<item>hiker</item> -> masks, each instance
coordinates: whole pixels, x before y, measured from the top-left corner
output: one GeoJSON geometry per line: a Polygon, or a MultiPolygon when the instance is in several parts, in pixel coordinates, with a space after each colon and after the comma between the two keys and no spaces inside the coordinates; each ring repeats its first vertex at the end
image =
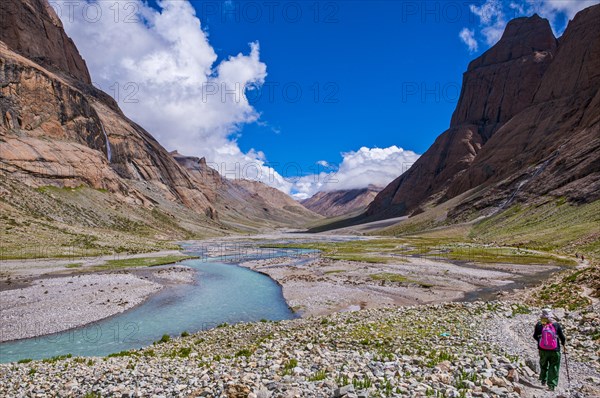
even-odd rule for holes
{"type": "Polygon", "coordinates": [[[543,309],[541,315],[540,319],[536,325],[533,336],[538,344],[540,369],[541,367],[539,378],[542,384],[547,385],[550,391],[554,391],[558,383],[561,356],[560,347],[561,343],[565,348],[566,340],[561,326],[557,321],[551,309],[543,309]]]}

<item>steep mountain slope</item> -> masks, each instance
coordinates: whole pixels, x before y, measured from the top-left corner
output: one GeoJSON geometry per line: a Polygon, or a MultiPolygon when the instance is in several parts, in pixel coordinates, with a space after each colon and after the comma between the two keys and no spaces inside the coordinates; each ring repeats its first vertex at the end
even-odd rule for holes
{"type": "Polygon", "coordinates": [[[471,63],[464,76],[462,92],[450,126],[409,170],[389,185],[375,199],[364,216],[374,219],[414,214],[470,191],[470,195],[449,213],[450,218],[460,219],[481,210],[495,212],[515,202],[530,202],[544,196],[563,197],[573,203],[590,202],[600,198],[600,43],[600,5],[579,12],[559,40],[555,40],[548,22],[536,15],[511,21],[497,44],[471,63]]]}
{"type": "Polygon", "coordinates": [[[335,217],[360,211],[364,211],[367,207],[381,190],[379,187],[370,186],[366,188],[347,190],[339,190],[326,192],[322,191],[317,193],[310,198],[300,201],[303,206],[319,214],[329,217],[335,217]]]}
{"type": "Polygon", "coordinates": [[[210,192],[209,197],[219,215],[220,221],[233,225],[243,225],[245,229],[251,228],[257,231],[266,227],[296,227],[307,222],[318,220],[320,216],[307,209],[287,195],[276,189],[259,182],[241,179],[225,179],[215,170],[209,167],[204,158],[200,158],[181,155],[176,151],[171,153],[175,160],[191,174],[196,184],[204,192],[210,192]]]}

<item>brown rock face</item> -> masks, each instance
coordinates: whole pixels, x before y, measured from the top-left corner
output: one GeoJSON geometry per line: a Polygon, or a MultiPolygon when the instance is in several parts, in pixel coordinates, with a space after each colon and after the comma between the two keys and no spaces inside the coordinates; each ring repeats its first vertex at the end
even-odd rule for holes
{"type": "Polygon", "coordinates": [[[370,186],[368,188],[347,190],[339,190],[327,192],[319,192],[310,198],[300,202],[303,206],[317,213],[327,217],[335,217],[363,210],[365,210],[382,188],[370,186]]]}
{"type": "Polygon", "coordinates": [[[85,62],[81,57],[74,43],[65,33],[61,21],[46,0],[2,0],[0,4],[0,39],[12,50],[53,71],[60,71],[65,72],[85,83],[91,83],[90,76],[85,62]]]}
{"type": "Polygon", "coordinates": [[[451,121],[451,127],[472,124],[478,126],[478,132],[486,141],[497,128],[531,104],[542,77],[552,61],[557,47],[556,39],[547,20],[535,15],[529,18],[519,18],[509,22],[500,41],[477,59],[471,62],[464,76],[460,99],[451,121]]]}
{"type": "MultiPolygon", "coordinates": [[[[149,183],[166,198],[205,213],[210,206],[205,195],[195,187],[189,175],[171,158],[166,150],[144,130],[123,116],[112,101],[101,101],[76,87],[82,83],[62,78],[0,45],[0,76],[3,83],[0,111],[4,116],[0,128],[1,143],[0,158],[4,170],[26,176],[29,185],[38,186],[46,185],[69,186],[85,185],[99,189],[105,189],[145,205],[150,205],[153,201],[131,186],[131,181],[149,183]]],[[[85,88],[91,92],[96,89],[90,86],[85,88]]]]}
{"type": "Polygon", "coordinates": [[[544,195],[565,196],[570,200],[581,202],[591,201],[600,198],[600,44],[600,5],[579,12],[559,40],[555,40],[547,21],[537,16],[517,19],[509,23],[501,40],[489,50],[471,63],[463,78],[463,86],[459,102],[452,118],[451,125],[409,170],[385,188],[375,199],[365,215],[372,218],[383,218],[410,214],[429,204],[437,204],[475,188],[478,193],[462,207],[464,211],[491,206],[504,206],[513,200],[526,200],[544,195]]]}

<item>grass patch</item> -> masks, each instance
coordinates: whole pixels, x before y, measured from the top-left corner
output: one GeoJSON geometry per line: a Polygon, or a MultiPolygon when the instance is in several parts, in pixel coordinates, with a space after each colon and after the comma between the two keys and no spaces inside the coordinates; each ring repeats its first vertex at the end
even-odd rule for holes
{"type": "Polygon", "coordinates": [[[154,349],[148,349],[144,351],[143,354],[146,357],[156,357],[156,353],[154,349]]]}
{"type": "Polygon", "coordinates": [[[168,334],[164,334],[161,338],[161,339],[154,343],[156,344],[160,344],[169,342],[171,339],[171,338],[168,334]]]}
{"type": "Polygon", "coordinates": [[[597,237],[600,233],[600,200],[581,205],[570,204],[561,198],[551,200],[539,206],[524,206],[516,205],[497,215],[476,224],[469,235],[485,241],[495,241],[503,244],[518,245],[538,250],[549,251],[559,251],[571,254],[577,252],[586,254],[596,259],[600,259],[600,241],[597,237]]]}
{"type": "Polygon", "coordinates": [[[251,356],[253,352],[251,350],[247,349],[241,349],[243,350],[239,350],[235,355],[237,357],[249,357],[251,356]]]}
{"type": "Polygon", "coordinates": [[[65,265],[65,268],[79,268],[84,264],[82,263],[72,263],[65,265]]]}
{"type": "Polygon", "coordinates": [[[374,274],[370,275],[371,279],[378,281],[394,282],[399,283],[404,283],[409,281],[407,278],[399,274],[389,273],[377,273],[379,274],[374,274]]]}
{"type": "Polygon", "coordinates": [[[190,355],[192,348],[190,347],[183,347],[179,349],[178,353],[177,353],[179,357],[184,358],[190,357],[188,356],[190,355]]]}
{"type": "Polygon", "coordinates": [[[171,256],[155,257],[150,257],[132,258],[111,260],[107,260],[105,264],[93,268],[119,268],[142,267],[151,267],[164,265],[178,262],[189,259],[198,258],[194,256],[180,255],[169,255],[171,256]]]}
{"type": "Polygon", "coordinates": [[[298,366],[298,362],[297,359],[293,358],[291,359],[290,359],[284,364],[283,369],[283,375],[291,375],[293,371],[294,368],[298,366]]]}
{"type": "Polygon", "coordinates": [[[433,287],[433,285],[426,283],[413,280],[407,278],[400,274],[390,273],[378,273],[370,275],[371,279],[378,281],[382,281],[394,283],[398,283],[415,284],[420,286],[424,288],[429,288],[433,287]]]}
{"type": "Polygon", "coordinates": [[[582,286],[589,286],[592,290],[592,296],[600,297],[600,269],[597,265],[579,270],[572,270],[552,283],[548,282],[535,292],[532,298],[532,304],[539,306],[550,306],[558,308],[563,308],[573,311],[587,306],[592,302],[587,298],[582,296],[582,286]]]}
{"type": "Polygon", "coordinates": [[[132,351],[123,350],[125,351],[118,352],[116,353],[112,353],[107,356],[107,358],[118,357],[125,357],[136,356],[140,355],[132,351]]]}
{"type": "Polygon", "coordinates": [[[324,370],[319,370],[312,375],[308,377],[308,381],[313,381],[311,382],[317,381],[321,381],[326,379],[327,377],[327,372],[324,370]]]}
{"type": "Polygon", "coordinates": [[[324,272],[325,275],[341,273],[347,272],[344,270],[332,270],[324,272]]]}
{"type": "Polygon", "coordinates": [[[519,314],[530,314],[531,312],[531,310],[526,305],[520,304],[514,304],[511,306],[512,310],[512,315],[515,316],[519,314]]]}
{"type": "Polygon", "coordinates": [[[456,246],[454,247],[442,247],[432,251],[428,256],[440,257],[452,260],[473,262],[486,263],[504,263],[521,264],[525,265],[530,264],[541,264],[570,266],[577,265],[576,261],[549,254],[538,253],[511,247],[492,247],[470,246],[456,246]]]}
{"type": "Polygon", "coordinates": [[[339,242],[320,242],[275,244],[260,246],[263,248],[278,248],[297,249],[318,250],[322,257],[334,260],[373,263],[405,262],[403,259],[395,257],[386,257],[386,253],[394,254],[398,246],[402,244],[402,241],[398,239],[369,239],[367,240],[355,240],[339,242]]]}
{"type": "Polygon", "coordinates": [[[61,360],[64,360],[72,357],[72,354],[65,354],[67,355],[62,355],[54,356],[50,358],[43,359],[42,362],[45,363],[55,363],[61,360]]]}

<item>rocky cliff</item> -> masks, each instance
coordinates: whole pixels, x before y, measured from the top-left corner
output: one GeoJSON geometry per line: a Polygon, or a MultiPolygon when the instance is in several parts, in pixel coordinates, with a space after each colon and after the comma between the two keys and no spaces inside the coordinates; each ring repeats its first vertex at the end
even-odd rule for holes
{"type": "Polygon", "coordinates": [[[60,19],[47,1],[33,0],[5,0],[0,3],[0,17],[2,21],[0,25],[0,39],[12,50],[46,68],[55,72],[68,74],[85,83],[91,83],[90,75],[85,62],[81,57],[74,43],[65,33],[60,19]]]}
{"type": "Polygon", "coordinates": [[[300,201],[303,206],[317,213],[327,217],[335,217],[349,214],[365,210],[367,207],[381,190],[381,188],[373,186],[366,187],[368,188],[345,190],[340,190],[325,192],[318,192],[310,198],[300,201]]]}
{"type": "Polygon", "coordinates": [[[414,214],[465,193],[471,194],[449,214],[458,218],[461,213],[485,209],[501,209],[512,203],[531,200],[542,196],[563,197],[572,202],[589,202],[600,198],[600,43],[600,6],[594,6],[580,12],[569,24],[563,36],[556,41],[547,20],[535,16],[511,20],[499,42],[471,63],[464,75],[462,91],[448,130],[441,134],[421,158],[405,173],[386,187],[374,200],[364,216],[373,219],[414,214]]]}

